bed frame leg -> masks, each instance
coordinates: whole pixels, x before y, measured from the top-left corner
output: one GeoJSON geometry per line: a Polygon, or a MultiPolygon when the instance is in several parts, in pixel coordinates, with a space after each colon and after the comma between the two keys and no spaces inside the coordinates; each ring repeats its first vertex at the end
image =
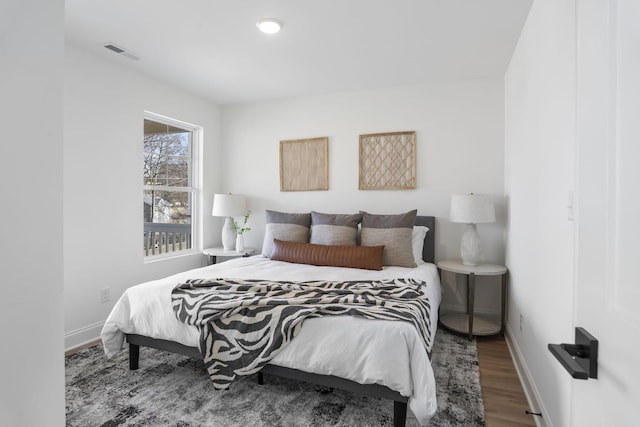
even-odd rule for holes
{"type": "Polygon", "coordinates": [[[130,370],[137,370],[139,366],[139,353],[140,349],[139,345],[129,343],[129,364],[130,370]]]}
{"type": "Polygon", "coordinates": [[[394,401],[394,427],[405,427],[406,419],[407,403],[399,401],[394,401]]]}
{"type": "Polygon", "coordinates": [[[258,383],[259,385],[263,385],[264,383],[264,376],[262,372],[258,372],[258,383]]]}

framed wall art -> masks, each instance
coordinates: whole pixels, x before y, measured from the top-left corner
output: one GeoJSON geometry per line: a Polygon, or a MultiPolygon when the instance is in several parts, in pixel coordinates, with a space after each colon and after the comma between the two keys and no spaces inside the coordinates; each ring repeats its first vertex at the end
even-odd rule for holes
{"type": "Polygon", "coordinates": [[[415,189],[415,154],[416,132],[411,130],[406,132],[395,132],[359,135],[359,190],[400,189],[415,189]]]}
{"type": "Polygon", "coordinates": [[[280,141],[280,191],[309,191],[328,190],[328,137],[312,138],[280,141]]]}

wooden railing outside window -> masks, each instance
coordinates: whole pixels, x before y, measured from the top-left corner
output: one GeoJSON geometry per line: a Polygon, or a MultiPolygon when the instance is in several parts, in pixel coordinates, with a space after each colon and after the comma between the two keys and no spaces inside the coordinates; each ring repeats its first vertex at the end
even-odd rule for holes
{"type": "Polygon", "coordinates": [[[143,248],[145,256],[153,255],[184,250],[192,248],[191,224],[152,223],[144,222],[144,241],[143,248]]]}

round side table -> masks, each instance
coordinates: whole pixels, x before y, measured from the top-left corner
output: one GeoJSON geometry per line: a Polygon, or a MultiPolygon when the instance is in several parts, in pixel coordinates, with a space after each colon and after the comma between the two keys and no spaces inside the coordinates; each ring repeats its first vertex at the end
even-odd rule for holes
{"type": "Polygon", "coordinates": [[[447,328],[454,331],[467,334],[470,339],[475,335],[485,335],[504,334],[505,326],[507,279],[508,270],[505,266],[493,264],[481,264],[473,266],[464,265],[461,260],[446,260],[437,262],[437,266],[440,272],[445,271],[466,275],[467,281],[467,313],[445,313],[440,315],[440,323],[447,328]],[[502,285],[501,294],[501,311],[499,316],[495,316],[479,315],[474,313],[474,305],[476,286],[476,276],[500,276],[502,285]]]}

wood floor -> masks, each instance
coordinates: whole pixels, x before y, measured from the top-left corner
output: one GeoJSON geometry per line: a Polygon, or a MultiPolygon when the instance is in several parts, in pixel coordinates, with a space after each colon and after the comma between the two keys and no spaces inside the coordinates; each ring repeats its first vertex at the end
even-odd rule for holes
{"type": "Polygon", "coordinates": [[[525,413],[529,408],[506,343],[503,337],[477,337],[477,343],[479,358],[481,383],[487,427],[502,427],[535,426],[534,416],[525,413]]]}

